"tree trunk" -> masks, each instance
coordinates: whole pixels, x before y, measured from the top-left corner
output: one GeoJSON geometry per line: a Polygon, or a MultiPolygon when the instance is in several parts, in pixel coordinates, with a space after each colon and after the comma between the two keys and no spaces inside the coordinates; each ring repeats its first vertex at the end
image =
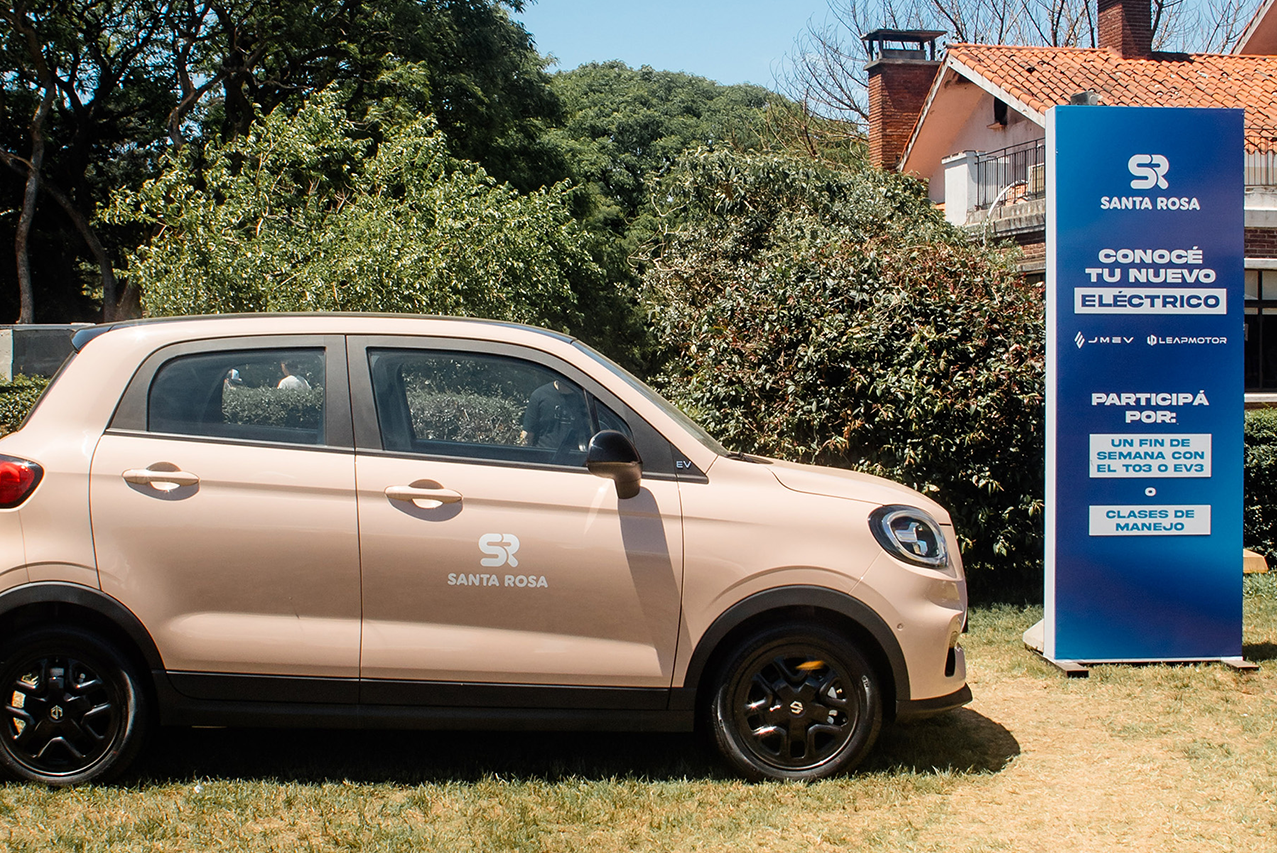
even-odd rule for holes
{"type": "Polygon", "coordinates": [[[34,300],[28,246],[28,241],[40,189],[40,182],[45,143],[42,126],[53,100],[53,89],[46,88],[44,96],[31,122],[32,152],[21,212],[16,231],[15,248],[20,296],[20,313],[16,323],[29,324],[34,322],[34,300]]]}
{"type": "Polygon", "coordinates": [[[34,323],[34,300],[28,249],[28,240],[39,194],[45,145],[43,129],[46,118],[51,109],[56,90],[56,80],[44,56],[41,43],[32,23],[27,17],[25,3],[15,5],[11,11],[6,11],[4,16],[22,36],[36,68],[44,93],[29,126],[32,148],[22,208],[15,237],[15,245],[20,296],[20,313],[17,323],[34,323]]]}

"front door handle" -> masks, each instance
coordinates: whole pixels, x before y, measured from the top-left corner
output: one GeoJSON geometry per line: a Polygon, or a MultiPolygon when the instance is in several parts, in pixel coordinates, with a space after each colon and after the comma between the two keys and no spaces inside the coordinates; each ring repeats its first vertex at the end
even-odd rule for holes
{"type": "Polygon", "coordinates": [[[417,501],[431,502],[433,506],[458,503],[462,501],[463,496],[458,492],[440,487],[435,483],[433,487],[419,486],[415,484],[404,486],[390,486],[385,489],[385,494],[389,499],[398,501],[411,502],[422,508],[433,508],[429,506],[424,506],[417,501]]]}
{"type": "Polygon", "coordinates": [[[149,485],[160,491],[172,491],[178,488],[199,485],[200,479],[196,474],[180,470],[174,464],[161,462],[152,465],[144,469],[130,469],[123,472],[122,477],[128,483],[138,485],[149,485]]]}

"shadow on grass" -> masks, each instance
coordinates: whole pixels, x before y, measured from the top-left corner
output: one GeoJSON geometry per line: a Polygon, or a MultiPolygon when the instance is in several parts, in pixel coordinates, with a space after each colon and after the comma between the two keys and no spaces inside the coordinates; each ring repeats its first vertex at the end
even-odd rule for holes
{"type": "MultiPolygon", "coordinates": [[[[274,780],[309,783],[344,781],[406,784],[472,782],[495,776],[509,780],[559,781],[564,779],[731,780],[735,777],[698,735],[664,734],[374,731],[263,729],[161,729],[155,735],[125,783],[162,784],[194,778],[274,780]]],[[[863,767],[871,771],[944,772],[985,772],[1001,770],[1020,749],[1008,730],[972,711],[963,709],[933,719],[887,728],[863,767]]]]}
{"type": "Polygon", "coordinates": [[[495,776],[509,780],[609,779],[625,777],[658,780],[693,778],[729,778],[692,734],[639,734],[540,732],[246,729],[168,729],[158,731],[131,775],[157,784],[193,778],[234,779],[263,779],[312,783],[338,781],[406,784],[472,782],[495,776]]]}
{"type": "Polygon", "coordinates": [[[1277,644],[1269,642],[1263,642],[1243,645],[1242,655],[1245,660],[1253,662],[1260,662],[1277,660],[1277,644]]]}
{"type": "Polygon", "coordinates": [[[885,730],[876,747],[861,767],[866,770],[903,770],[919,773],[937,772],[980,773],[1000,772],[1021,752],[1019,743],[1009,730],[998,723],[968,708],[963,708],[936,717],[897,725],[885,730]]]}

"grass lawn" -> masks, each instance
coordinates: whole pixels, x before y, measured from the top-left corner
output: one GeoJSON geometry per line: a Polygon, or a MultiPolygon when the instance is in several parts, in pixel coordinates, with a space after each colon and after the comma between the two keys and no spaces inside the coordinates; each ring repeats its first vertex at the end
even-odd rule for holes
{"type": "Polygon", "coordinates": [[[1271,851],[1277,848],[1277,573],[1246,579],[1245,653],[1262,671],[1246,674],[1218,665],[1095,668],[1088,680],[1068,680],[1023,648],[1019,634],[1040,617],[1040,608],[975,608],[966,642],[974,701],[969,707],[932,720],[888,730],[858,775],[811,785],[747,784],[732,778],[689,736],[290,732],[207,730],[162,732],[134,774],[118,785],[65,791],[15,784],[0,787],[0,849],[11,851],[524,850],[545,851],[681,850],[822,851],[1271,851]]]}

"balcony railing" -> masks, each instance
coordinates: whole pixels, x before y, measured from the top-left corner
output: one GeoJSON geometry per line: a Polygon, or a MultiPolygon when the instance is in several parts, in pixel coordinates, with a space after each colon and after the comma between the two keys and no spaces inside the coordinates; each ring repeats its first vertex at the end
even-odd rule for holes
{"type": "Polygon", "coordinates": [[[1245,148],[1245,186],[1250,187],[1277,187],[1277,127],[1268,127],[1247,125],[1244,130],[1245,148]]]}
{"type": "MultiPolygon", "coordinates": [[[[988,209],[996,205],[1039,199],[1045,196],[1045,145],[1042,139],[979,154],[976,161],[976,209],[988,209]]],[[[1277,127],[1247,125],[1244,132],[1245,146],[1245,186],[1250,187],[1277,187],[1277,127]]]]}
{"type": "Polygon", "coordinates": [[[988,209],[996,204],[1005,204],[1042,198],[1045,194],[1045,141],[1038,140],[980,154],[976,162],[976,209],[988,209]]]}

